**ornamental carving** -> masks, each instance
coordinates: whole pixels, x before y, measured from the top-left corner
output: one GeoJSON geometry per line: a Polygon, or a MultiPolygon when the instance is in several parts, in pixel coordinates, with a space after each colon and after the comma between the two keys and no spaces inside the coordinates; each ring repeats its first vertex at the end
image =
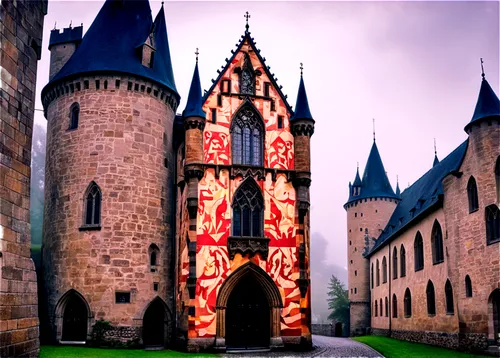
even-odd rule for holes
{"type": "Polygon", "coordinates": [[[291,129],[292,135],[295,136],[307,136],[311,137],[313,135],[314,131],[314,124],[312,123],[298,123],[296,124],[292,124],[291,129]]]}
{"type": "Polygon", "coordinates": [[[266,237],[251,237],[237,236],[239,237],[230,236],[228,239],[228,249],[229,255],[231,260],[233,260],[236,253],[239,253],[243,255],[247,254],[247,253],[253,256],[257,253],[260,253],[263,259],[267,260],[269,248],[269,243],[270,239],[266,237]]]}
{"type": "Polygon", "coordinates": [[[203,131],[205,127],[205,119],[200,117],[189,117],[189,120],[187,119],[184,120],[184,127],[186,130],[193,129],[198,129],[203,131]]]}
{"type": "Polygon", "coordinates": [[[259,181],[260,180],[265,180],[265,171],[263,167],[254,167],[232,166],[230,172],[230,178],[233,179],[238,176],[242,176],[243,178],[250,177],[257,177],[259,181]]]}

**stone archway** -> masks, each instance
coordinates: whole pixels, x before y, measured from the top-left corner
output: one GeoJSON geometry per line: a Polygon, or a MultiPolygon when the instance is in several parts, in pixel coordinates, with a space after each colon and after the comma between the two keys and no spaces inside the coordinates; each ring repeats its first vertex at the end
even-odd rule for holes
{"type": "Polygon", "coordinates": [[[169,316],[167,307],[163,300],[159,297],[152,300],[145,310],[143,315],[142,324],[142,337],[143,343],[146,348],[164,348],[168,345],[169,339],[169,316]]]}
{"type": "Polygon", "coordinates": [[[72,288],[61,297],[56,306],[55,314],[56,334],[56,338],[58,342],[64,341],[67,342],[86,342],[90,330],[91,316],[90,308],[84,297],[77,291],[72,288]]]}
{"type": "Polygon", "coordinates": [[[500,289],[495,289],[490,295],[488,301],[488,317],[489,315],[488,324],[488,328],[489,333],[488,335],[488,339],[495,342],[495,344],[500,345],[500,289]]]}
{"type": "MultiPolygon", "coordinates": [[[[245,282],[254,283],[259,286],[260,292],[267,302],[269,313],[268,317],[269,323],[269,330],[267,334],[270,336],[269,343],[269,347],[273,349],[283,347],[283,342],[281,336],[281,325],[280,321],[281,317],[281,309],[283,306],[281,295],[276,285],[269,275],[257,265],[251,262],[248,262],[237,269],[226,279],[220,288],[218,293],[216,307],[216,348],[220,350],[226,349],[226,336],[228,303],[234,299],[233,292],[237,295],[241,295],[239,283],[245,282]]],[[[264,304],[262,300],[257,298],[260,304],[264,304]]]]}

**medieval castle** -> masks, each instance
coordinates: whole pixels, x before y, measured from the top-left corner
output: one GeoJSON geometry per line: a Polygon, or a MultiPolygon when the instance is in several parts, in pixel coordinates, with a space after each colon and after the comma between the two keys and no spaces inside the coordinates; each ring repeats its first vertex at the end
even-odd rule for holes
{"type": "Polygon", "coordinates": [[[471,121],[464,126],[469,138],[441,161],[435,156],[432,168],[402,193],[397,185],[395,193],[389,182],[374,138],[362,179],[358,171],[353,182],[349,184],[349,198],[344,207],[347,211],[348,269],[351,335],[366,334],[370,328],[372,333],[453,348],[484,350],[490,346],[497,353],[500,342],[500,101],[488,83],[483,72],[478,100],[471,121]]]}

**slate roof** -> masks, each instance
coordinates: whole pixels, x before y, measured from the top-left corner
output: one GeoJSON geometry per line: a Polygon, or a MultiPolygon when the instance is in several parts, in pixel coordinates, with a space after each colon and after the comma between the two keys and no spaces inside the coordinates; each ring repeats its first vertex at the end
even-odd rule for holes
{"type": "Polygon", "coordinates": [[[474,113],[470,122],[465,126],[464,130],[467,132],[472,125],[474,123],[478,122],[483,119],[494,116],[500,116],[500,101],[499,99],[483,75],[483,77],[474,113]]]}
{"type": "Polygon", "coordinates": [[[386,227],[377,239],[375,245],[367,255],[367,258],[391,240],[397,236],[427,214],[427,212],[442,203],[443,190],[442,181],[449,174],[459,169],[463,160],[468,144],[468,140],[466,140],[451,153],[426,173],[412,185],[401,193],[401,200],[392,215],[386,227]]]}
{"type": "Polygon", "coordinates": [[[265,60],[260,54],[260,50],[256,48],[256,43],[255,43],[250,31],[246,30],[244,34],[241,37],[237,45],[236,46],[236,50],[231,50],[232,55],[228,60],[226,57],[226,63],[221,70],[218,70],[219,76],[214,80],[212,80],[212,84],[208,91],[203,95],[203,103],[209,97],[217,84],[226,71],[238,53],[241,49],[247,38],[250,45],[254,51],[262,65],[264,70],[269,78],[273,86],[276,90],[283,101],[288,110],[291,115],[294,113],[292,109],[287,100],[287,96],[283,94],[281,90],[282,86],[279,86],[275,77],[269,70],[270,67],[266,66],[265,60]]]}
{"type": "Polygon", "coordinates": [[[199,73],[198,66],[198,62],[196,62],[187,102],[185,110],[183,112],[183,117],[201,117],[205,119],[206,115],[202,108],[203,103],[202,98],[202,93],[199,73]]]}
{"type": "Polygon", "coordinates": [[[291,119],[291,121],[299,119],[308,119],[313,120],[309,107],[307,95],[304,83],[303,76],[301,75],[298,92],[296,104],[294,113],[291,119]]]}
{"type": "Polygon", "coordinates": [[[365,168],[360,191],[360,195],[353,196],[351,191],[348,201],[344,206],[354,201],[367,198],[381,197],[398,199],[398,197],[394,192],[386,174],[378,149],[375,141],[374,140],[365,168]]]}
{"type": "Polygon", "coordinates": [[[170,55],[164,10],[163,5],[153,24],[150,5],[148,0],[130,1],[123,1],[107,0],[104,4],[75,52],[63,67],[45,87],[41,96],[54,83],[66,78],[73,77],[86,73],[112,72],[130,74],[154,81],[172,90],[180,100],[175,84],[170,55]],[[154,31],[154,43],[156,50],[152,69],[142,65],[140,55],[140,47],[147,39],[152,30],[154,31]]]}

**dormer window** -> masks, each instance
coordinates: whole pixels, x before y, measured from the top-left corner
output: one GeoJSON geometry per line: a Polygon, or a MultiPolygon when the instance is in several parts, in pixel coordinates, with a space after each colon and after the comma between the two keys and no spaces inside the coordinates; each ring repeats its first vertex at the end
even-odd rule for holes
{"type": "Polygon", "coordinates": [[[150,68],[153,68],[155,52],[156,50],[154,46],[154,36],[151,32],[147,39],[142,45],[141,61],[143,66],[150,68]]]}
{"type": "Polygon", "coordinates": [[[246,52],[245,55],[244,64],[240,74],[240,93],[242,94],[255,95],[255,73],[251,62],[250,57],[246,52]]]}

